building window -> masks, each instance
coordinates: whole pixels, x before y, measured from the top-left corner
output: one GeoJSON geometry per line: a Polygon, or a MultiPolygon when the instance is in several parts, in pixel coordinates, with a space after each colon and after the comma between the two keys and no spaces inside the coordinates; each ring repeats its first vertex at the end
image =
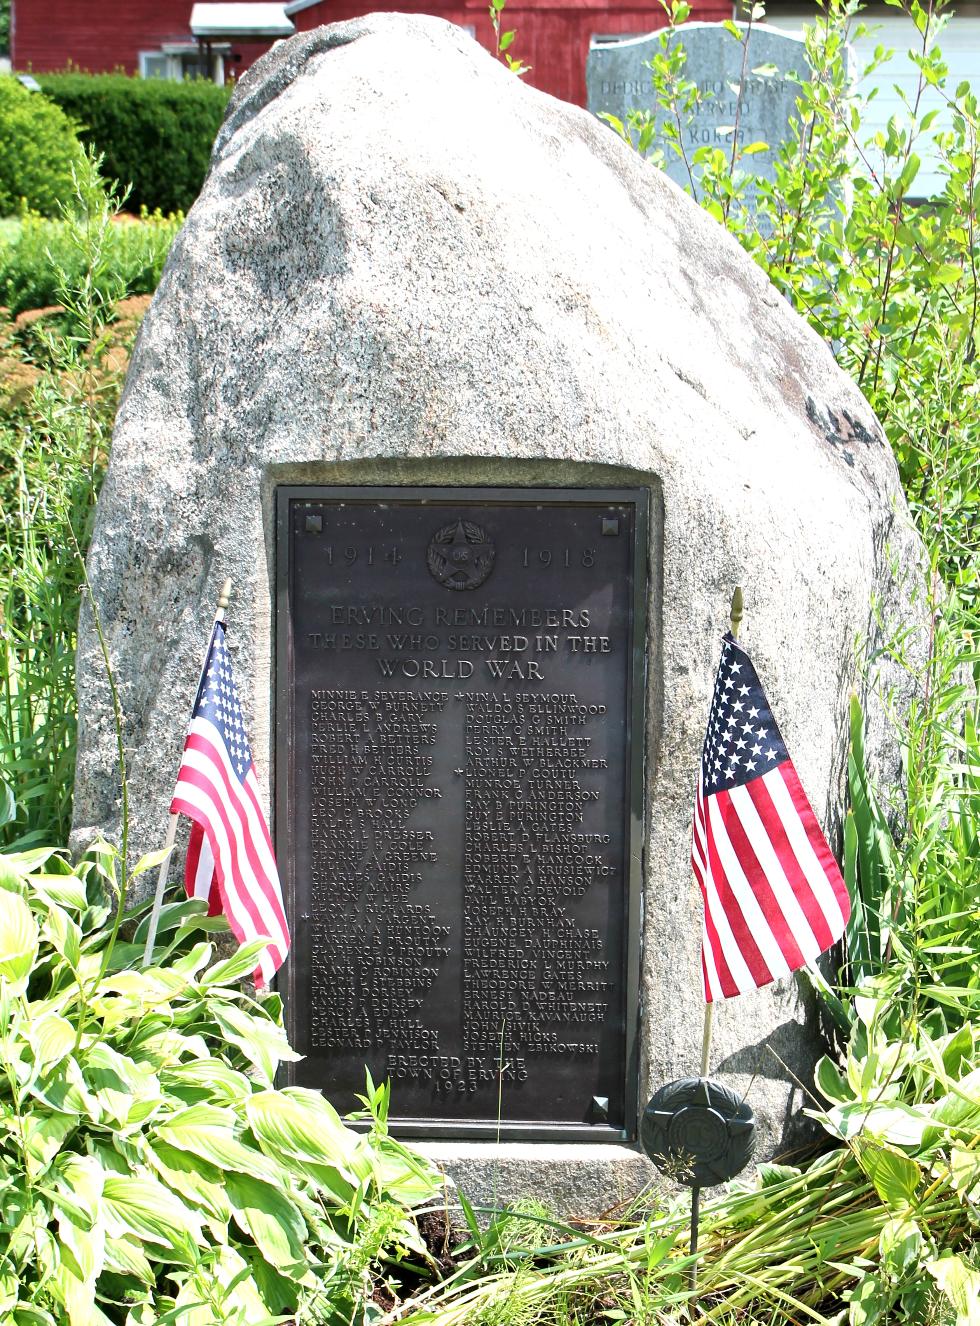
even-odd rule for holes
{"type": "Polygon", "coordinates": [[[139,56],[139,72],[142,77],[177,81],[210,76],[218,85],[224,82],[225,51],[212,50],[213,68],[208,75],[199,47],[195,44],[176,48],[165,47],[154,51],[140,51],[139,56]]]}

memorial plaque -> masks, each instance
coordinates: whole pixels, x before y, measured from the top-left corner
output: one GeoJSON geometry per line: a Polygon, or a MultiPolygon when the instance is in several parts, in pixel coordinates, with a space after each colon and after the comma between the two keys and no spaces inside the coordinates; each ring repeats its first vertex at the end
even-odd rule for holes
{"type": "Polygon", "coordinates": [[[619,1139],[633,1136],[635,1116],[647,527],[645,490],[279,488],[278,492],[276,841],[294,933],[285,987],[291,1043],[306,1057],[292,1069],[294,1082],[324,1090],[341,1110],[353,1109],[367,1066],[376,1080],[390,1078],[396,1127],[417,1136],[496,1136],[536,1138],[619,1139]]]}

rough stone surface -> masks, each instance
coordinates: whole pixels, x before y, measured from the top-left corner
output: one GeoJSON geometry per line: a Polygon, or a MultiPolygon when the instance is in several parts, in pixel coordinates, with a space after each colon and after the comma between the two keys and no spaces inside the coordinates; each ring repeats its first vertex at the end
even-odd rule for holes
{"type": "MultiPolygon", "coordinates": [[[[746,586],[745,642],[765,683],[806,789],[832,837],[840,832],[848,691],[856,683],[855,638],[876,641],[879,621],[912,620],[919,547],[910,531],[892,457],[872,413],[830,354],[722,229],[589,114],[525,87],[460,30],[435,18],[381,14],[308,33],[276,47],[241,79],[216,145],[210,175],[175,245],[137,344],[119,415],[89,566],[122,693],[136,850],[159,844],[206,632],[222,578],[233,577],[232,641],[261,780],[271,781],[274,547],[273,492],[277,483],[649,484],[657,514],[651,555],[642,1093],[695,1068],[700,1044],[699,903],[689,864],[692,786],[732,584],[746,586]]],[[[756,1107],[763,1155],[789,1136],[800,1098],[784,1064],[805,1081],[816,1050],[807,1003],[791,981],[719,1007],[712,1069],[756,1107]]],[[[80,624],[76,837],[117,832],[119,807],[111,711],[90,618],[80,624]]],[[[594,1190],[618,1191],[646,1163],[613,1146],[594,1190]]],[[[873,702],[871,744],[886,779],[897,776],[897,754],[873,702]]],[[[472,1144],[458,1153],[473,1176],[472,1144]]]]}
{"type": "Polygon", "coordinates": [[[593,46],[587,58],[587,105],[594,114],[610,113],[625,123],[631,110],[654,110],[650,62],[663,49],[662,41],[681,43],[687,56],[682,77],[697,85],[700,101],[683,131],[683,155],[678,155],[659,134],[653,144],[665,148],[665,172],[681,186],[699,182],[703,170],[691,158],[702,147],[720,148],[729,154],[737,117],[740,146],[763,142],[770,148],[742,158],[740,168],[753,177],[773,178],[773,160],[790,134],[790,121],[795,119],[799,80],[811,76],[803,40],[762,24],[754,25],[749,35],[743,83],[743,47],[721,23],[691,23],[674,30],[593,46]],[[742,86],[742,104],[738,105],[738,87],[742,86]],[[771,72],[757,72],[772,65],[771,72]]]}
{"type": "Polygon", "coordinates": [[[485,1143],[427,1142],[417,1144],[417,1149],[450,1174],[458,1187],[475,1206],[495,1208],[531,1197],[543,1201],[554,1214],[564,1217],[610,1213],[638,1205],[645,1188],[661,1188],[664,1181],[642,1153],[620,1145],[570,1145],[559,1143],[485,1143]]]}

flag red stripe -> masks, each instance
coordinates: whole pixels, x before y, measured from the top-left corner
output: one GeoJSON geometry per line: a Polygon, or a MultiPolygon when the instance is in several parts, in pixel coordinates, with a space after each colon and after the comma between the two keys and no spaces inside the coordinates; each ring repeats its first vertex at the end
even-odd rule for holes
{"type": "Polygon", "coordinates": [[[711,949],[714,963],[714,968],[724,997],[728,998],[739,993],[738,987],[733,977],[725,956],[723,948],[712,917],[706,902],[704,920],[705,928],[711,949]]]}
{"type": "Polygon", "coordinates": [[[262,922],[249,892],[233,877],[239,873],[238,849],[226,818],[216,807],[208,780],[198,770],[183,768],[181,772],[181,784],[188,788],[197,787],[207,801],[208,810],[176,794],[173,803],[174,809],[186,815],[201,826],[208,839],[214,860],[215,884],[221,899],[222,910],[240,944],[265,935],[269,927],[262,922]],[[215,826],[219,824],[228,844],[225,851],[215,826]],[[226,861],[231,870],[232,880],[227,879],[226,861]],[[229,896],[229,884],[234,894],[234,902],[229,896]]]}
{"type": "Polygon", "coordinates": [[[699,777],[695,800],[695,814],[696,818],[695,829],[692,838],[692,864],[697,858],[697,865],[702,871],[707,868],[704,845],[704,824],[702,802],[702,790],[699,777]],[[698,831],[699,825],[701,829],[700,835],[698,831]]]}
{"type": "MultiPolygon", "coordinates": [[[[752,800],[789,883],[808,921],[822,953],[834,941],[826,918],[810,883],[804,874],[764,780],[759,778],[747,784],[746,789],[752,800]]],[[[787,760],[776,772],[786,781],[785,771],[793,766],[787,760]]],[[[812,820],[812,812],[807,804],[806,810],[812,820]]]]}
{"type": "Polygon", "coordinates": [[[818,824],[795,769],[790,761],[779,769],[786,785],[820,867],[827,879],[841,912],[845,925],[850,915],[850,898],[838,865],[818,824]]]}
{"type": "MultiPolygon", "coordinates": [[[[702,894],[704,910],[704,922],[705,934],[711,951],[712,965],[724,997],[730,997],[739,991],[728,965],[720,938],[710,912],[706,882],[700,867],[695,864],[695,871],[702,894]]],[[[701,839],[698,843],[699,850],[707,840],[703,807],[701,782],[699,777],[695,803],[695,812],[701,831],[701,839]]],[[[709,987],[705,982],[706,1002],[712,1002],[709,987]]]]}
{"type": "Polygon", "coordinates": [[[220,895],[215,882],[213,868],[213,853],[210,865],[210,878],[206,880],[206,891],[199,887],[199,877],[204,869],[201,858],[205,840],[204,830],[196,821],[192,821],[185,867],[185,889],[189,897],[199,897],[208,902],[208,913],[210,917],[220,915],[222,910],[220,895]]]}
{"type": "MultiPolygon", "coordinates": [[[[257,965],[253,972],[253,979],[257,988],[267,983],[266,967],[270,968],[269,976],[273,975],[285,959],[285,953],[265,933],[267,926],[246,937],[250,940],[264,937],[270,940],[259,956],[257,965]]],[[[231,909],[228,884],[225,873],[221,868],[219,853],[215,852],[215,878],[225,914],[230,917],[231,909]]],[[[247,885],[243,881],[242,890],[236,889],[236,895],[240,900],[244,897],[250,898],[247,885]]],[[[242,943],[245,937],[239,937],[242,943]]]]}
{"type": "Polygon", "coordinates": [[[704,995],[706,1002],[712,1002],[714,997],[713,988],[717,981],[717,965],[710,937],[707,932],[707,928],[709,920],[707,894],[702,872],[699,864],[692,855],[692,864],[696,878],[700,888],[703,904],[703,911],[705,932],[702,937],[702,950],[701,959],[704,995]],[[712,959],[711,971],[714,975],[714,980],[709,980],[707,957],[710,950],[712,959]]]}
{"type": "Polygon", "coordinates": [[[746,834],[735,806],[728,791],[719,791],[715,797],[732,847],[742,871],[781,952],[792,969],[805,965],[806,960],[793,935],[781,906],[746,834]]]}
{"type": "Polygon", "coordinates": [[[709,866],[717,894],[736,943],[753,979],[758,987],[770,983],[773,977],[746,922],[744,915],[729,882],[717,850],[710,815],[705,805],[705,816],[709,866]]]}
{"type": "MultiPolygon", "coordinates": [[[[220,771],[209,765],[210,775],[186,764],[181,770],[178,792],[182,786],[192,786],[199,789],[212,807],[215,820],[221,824],[227,837],[230,859],[227,863],[232,876],[230,883],[241,906],[251,920],[257,935],[266,934],[269,928],[245,882],[241,848],[232,823],[213,786],[220,778],[220,771]]],[[[191,802],[184,802],[180,808],[201,824],[208,836],[214,858],[216,879],[227,888],[227,870],[220,842],[214,835],[212,823],[202,819],[202,810],[191,802]]],[[[250,849],[246,841],[245,856],[251,857],[250,849]]]]}
{"type": "MultiPolygon", "coordinates": [[[[267,868],[254,846],[254,827],[250,822],[243,801],[246,796],[254,809],[260,831],[271,858],[272,847],[265,821],[247,773],[244,782],[239,783],[227,767],[220,749],[201,732],[191,732],[188,736],[185,748],[195,750],[205,757],[217,772],[237,819],[253,876],[260,886],[263,895],[269,905],[284,937],[288,931],[277,887],[270,887],[267,868]]],[[[264,920],[258,933],[266,933],[268,922],[264,920]]],[[[244,873],[239,871],[239,878],[244,881],[244,873]]]]}
{"type": "MultiPolygon", "coordinates": [[[[254,875],[254,869],[243,870],[243,856],[233,822],[229,817],[221,798],[215,793],[214,782],[202,771],[184,764],[181,769],[177,792],[183,784],[197,788],[213,807],[214,821],[222,826],[227,838],[230,873],[225,867],[225,854],[215,833],[214,823],[204,818],[201,809],[193,803],[175,796],[174,807],[200,823],[208,836],[215,862],[215,873],[230,924],[240,942],[265,935],[272,943],[280,963],[285,958],[281,945],[277,943],[278,936],[269,934],[270,927],[258,908],[253,892],[248,886],[248,875],[254,875]],[[228,890],[233,890],[236,900],[251,922],[253,929],[251,935],[244,930],[228,903],[228,890]]],[[[241,812],[232,799],[232,811],[238,818],[238,826],[249,866],[254,868],[256,857],[246,830],[242,827],[241,812]]],[[[212,758],[209,767],[213,772],[214,781],[222,781],[229,792],[222,768],[212,758]]]]}
{"type": "MultiPolygon", "coordinates": [[[[243,786],[246,795],[249,799],[260,824],[270,855],[274,854],[271,838],[264,814],[258,799],[253,766],[248,772],[243,786]]],[[[267,892],[267,896],[281,926],[283,935],[288,935],[288,928],[279,888],[270,888],[267,892]]]]}
{"type": "Polygon", "coordinates": [[[203,828],[192,820],[185,866],[185,887],[188,897],[197,897],[196,891],[197,873],[199,868],[201,847],[203,839],[203,828]]]}

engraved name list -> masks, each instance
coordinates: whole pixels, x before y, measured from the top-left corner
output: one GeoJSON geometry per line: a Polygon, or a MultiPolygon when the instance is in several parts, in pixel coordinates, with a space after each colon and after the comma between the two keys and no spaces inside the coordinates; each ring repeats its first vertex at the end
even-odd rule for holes
{"type": "Polygon", "coordinates": [[[293,1080],[325,1090],[340,1109],[353,1108],[367,1065],[375,1079],[391,1078],[394,1114],[405,1132],[480,1135],[501,1129],[511,1135],[627,1136],[635,1065],[635,917],[646,538],[645,493],[604,490],[294,489],[279,490],[277,843],[296,934],[287,979],[287,1012],[294,1044],[305,1056],[293,1080]]]}

